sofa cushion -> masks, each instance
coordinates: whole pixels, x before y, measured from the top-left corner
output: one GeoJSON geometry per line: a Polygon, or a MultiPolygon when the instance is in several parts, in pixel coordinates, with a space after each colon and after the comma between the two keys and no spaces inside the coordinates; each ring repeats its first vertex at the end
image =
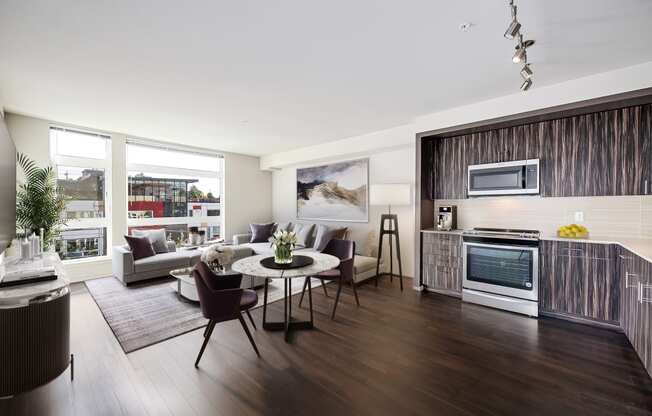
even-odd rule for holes
{"type": "Polygon", "coordinates": [[[377,262],[377,258],[358,255],[354,256],[354,273],[357,275],[368,271],[376,268],[377,262]]]}
{"type": "Polygon", "coordinates": [[[322,251],[332,239],[343,239],[346,235],[347,231],[347,227],[338,228],[334,228],[321,224],[317,226],[317,231],[315,241],[312,247],[317,251],[322,251]]]}
{"type": "Polygon", "coordinates": [[[307,247],[312,247],[312,236],[315,225],[313,224],[295,224],[294,228],[293,230],[297,237],[297,245],[307,247]]]}
{"type": "Polygon", "coordinates": [[[156,229],[152,230],[132,230],[131,234],[136,237],[147,237],[156,253],[165,253],[169,251],[166,239],[165,229],[156,229]]]}
{"type": "Polygon", "coordinates": [[[148,238],[146,237],[142,237],[124,236],[124,237],[128,244],[132,253],[134,260],[137,260],[152,257],[156,254],[148,238]]]}
{"type": "Polygon", "coordinates": [[[250,243],[257,243],[268,242],[274,230],[276,224],[274,223],[258,224],[254,223],[250,225],[252,235],[250,243]]]}
{"type": "Polygon", "coordinates": [[[254,254],[259,255],[263,254],[268,255],[273,255],[273,250],[270,243],[269,242],[266,242],[262,243],[250,243],[246,245],[252,250],[254,254]]]}
{"type": "Polygon", "coordinates": [[[279,231],[290,231],[292,226],[292,223],[290,222],[283,222],[281,223],[277,223],[275,226],[274,232],[279,231]]]}
{"type": "Polygon", "coordinates": [[[189,256],[188,252],[180,251],[179,252],[163,253],[134,261],[134,269],[136,273],[158,271],[162,271],[162,275],[167,274],[170,270],[189,266],[189,256]]]}

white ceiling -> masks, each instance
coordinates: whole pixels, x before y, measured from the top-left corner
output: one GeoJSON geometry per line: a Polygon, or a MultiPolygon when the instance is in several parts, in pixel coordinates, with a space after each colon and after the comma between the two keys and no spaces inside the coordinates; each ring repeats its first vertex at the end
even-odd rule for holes
{"type": "MultiPolygon", "coordinates": [[[[514,43],[501,37],[509,20],[507,1],[467,0],[398,1],[394,0],[263,1],[77,0],[2,0],[0,7],[0,89],[6,110],[104,130],[125,132],[143,137],[258,155],[349,137],[406,123],[416,116],[519,91],[519,68],[510,62],[514,43]],[[457,28],[464,21],[474,25],[466,34],[457,28]]],[[[537,41],[528,54],[535,70],[535,87],[652,60],[652,0],[516,0],[525,34],[537,41]]]]}

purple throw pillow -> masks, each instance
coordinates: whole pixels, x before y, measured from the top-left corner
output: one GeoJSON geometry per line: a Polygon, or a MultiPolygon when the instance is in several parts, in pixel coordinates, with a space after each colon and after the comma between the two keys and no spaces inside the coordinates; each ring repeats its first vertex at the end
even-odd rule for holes
{"type": "Polygon", "coordinates": [[[142,237],[124,236],[124,237],[128,244],[132,253],[134,260],[137,260],[153,256],[156,254],[148,237],[142,237]]]}
{"type": "Polygon", "coordinates": [[[266,224],[250,224],[250,227],[252,235],[250,243],[257,243],[268,242],[274,230],[276,223],[268,223],[266,224]]]}

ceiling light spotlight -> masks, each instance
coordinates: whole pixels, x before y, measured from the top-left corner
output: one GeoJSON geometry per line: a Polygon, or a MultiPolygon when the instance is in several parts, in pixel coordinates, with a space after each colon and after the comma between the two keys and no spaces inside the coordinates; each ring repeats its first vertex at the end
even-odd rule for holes
{"type": "Polygon", "coordinates": [[[531,68],[530,69],[530,64],[526,63],[523,67],[520,72],[521,76],[526,80],[531,78],[533,76],[533,72],[531,68]]]}
{"type": "Polygon", "coordinates": [[[533,83],[531,79],[527,79],[525,80],[524,80],[520,87],[520,88],[522,91],[526,91],[531,87],[533,83]]]}
{"type": "Polygon", "coordinates": [[[508,39],[514,39],[518,34],[522,25],[517,21],[516,12],[517,11],[516,6],[510,3],[510,7],[512,12],[512,20],[504,34],[504,37],[508,39]]]}
{"type": "Polygon", "coordinates": [[[512,59],[513,63],[519,63],[524,62],[527,58],[526,49],[524,48],[517,48],[515,54],[514,54],[512,59]]]}
{"type": "Polygon", "coordinates": [[[526,49],[533,45],[536,42],[533,40],[527,40],[523,41],[521,33],[517,36],[519,38],[517,46],[515,48],[515,53],[513,57],[513,63],[519,63],[527,61],[526,54],[526,49]]]}

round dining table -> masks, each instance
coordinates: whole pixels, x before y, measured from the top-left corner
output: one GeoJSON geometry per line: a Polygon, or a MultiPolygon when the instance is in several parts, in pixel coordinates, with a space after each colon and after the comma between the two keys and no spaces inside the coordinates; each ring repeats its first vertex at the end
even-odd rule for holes
{"type": "Polygon", "coordinates": [[[271,256],[269,255],[257,255],[241,259],[232,264],[232,270],[245,275],[265,278],[263,312],[263,328],[272,331],[284,331],[285,339],[289,343],[291,330],[314,329],[310,278],[308,282],[308,290],[310,310],[310,321],[300,321],[292,318],[292,310],[291,293],[292,289],[291,280],[295,278],[304,278],[308,276],[314,276],[322,272],[338,267],[340,262],[337,257],[330,255],[312,251],[303,251],[294,254],[306,256],[313,258],[313,263],[302,267],[287,269],[276,269],[263,266],[260,261],[271,256]],[[284,319],[281,321],[267,322],[267,307],[268,287],[270,279],[282,279],[284,283],[284,319]]]}

